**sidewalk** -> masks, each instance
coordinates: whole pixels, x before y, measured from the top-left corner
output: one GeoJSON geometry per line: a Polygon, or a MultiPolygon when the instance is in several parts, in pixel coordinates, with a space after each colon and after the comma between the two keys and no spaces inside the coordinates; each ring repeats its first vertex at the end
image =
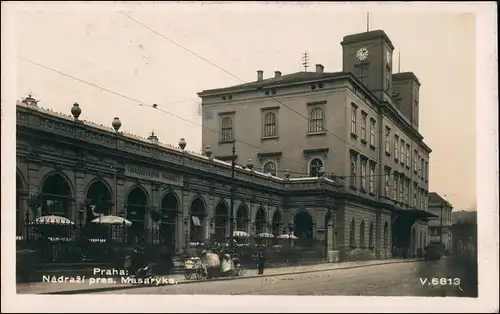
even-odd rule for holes
{"type": "MultiPolygon", "coordinates": [[[[39,283],[17,284],[16,289],[18,294],[76,294],[138,288],[152,285],[123,283],[118,278],[114,279],[114,283],[94,283],[92,285],[87,277],[84,283],[39,283]]],[[[242,280],[250,278],[279,276],[282,275],[307,273],[316,272],[339,269],[345,269],[406,262],[420,261],[421,259],[391,259],[387,260],[379,260],[352,262],[329,263],[314,265],[287,267],[267,268],[264,275],[257,275],[257,269],[248,269],[244,270],[244,277],[239,277],[212,279],[213,280],[242,280]]],[[[164,276],[158,275],[157,277],[171,278],[179,284],[189,284],[202,282],[207,280],[186,280],[183,274],[176,274],[169,276],[164,276]]]]}

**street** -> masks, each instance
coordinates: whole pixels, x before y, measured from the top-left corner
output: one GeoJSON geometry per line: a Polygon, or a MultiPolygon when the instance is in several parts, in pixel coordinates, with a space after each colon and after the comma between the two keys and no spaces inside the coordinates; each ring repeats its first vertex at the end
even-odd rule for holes
{"type": "Polygon", "coordinates": [[[474,272],[466,269],[461,261],[450,259],[444,259],[439,261],[422,261],[374,266],[351,269],[340,269],[304,274],[284,275],[269,277],[240,279],[236,280],[209,281],[190,284],[137,288],[124,290],[101,292],[92,294],[181,294],[254,295],[330,295],[347,296],[351,295],[370,296],[431,296],[442,297],[446,296],[463,297],[477,297],[477,285],[474,280],[477,276],[470,275],[474,272]],[[447,278],[440,285],[434,278],[447,278]],[[457,285],[455,278],[459,278],[461,282],[457,285]]]}

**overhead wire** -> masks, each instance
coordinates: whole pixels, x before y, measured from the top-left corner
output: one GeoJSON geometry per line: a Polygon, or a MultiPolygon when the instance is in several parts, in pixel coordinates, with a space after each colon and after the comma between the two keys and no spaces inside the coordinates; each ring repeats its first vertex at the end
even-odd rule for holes
{"type": "MultiPolygon", "coordinates": [[[[43,68],[80,82],[86,84],[136,103],[140,106],[146,106],[151,107],[164,113],[184,121],[195,125],[216,133],[220,134],[219,131],[209,128],[165,110],[158,108],[157,104],[149,105],[141,101],[90,82],[84,80],[60,71],[41,64],[26,58],[19,56],[17,57],[21,59],[43,68]]],[[[192,54],[215,67],[245,83],[247,82],[223,68],[185,47],[167,37],[133,18],[121,12],[119,13],[138,24],[144,27],[182,49],[187,51],[192,54]]],[[[267,95],[285,107],[308,121],[310,120],[271,95],[267,95]]],[[[376,174],[372,175],[355,175],[357,176],[334,175],[338,178],[345,179],[343,178],[363,177],[384,176],[387,174],[376,174]]],[[[261,147],[247,142],[245,141],[234,138],[234,141],[245,144],[252,147],[269,152],[261,147]]],[[[335,134],[325,129],[323,130],[332,135],[353,148],[353,146],[349,143],[335,134]]],[[[310,175],[307,173],[291,171],[286,170],[292,174],[310,175]]],[[[301,165],[302,163],[284,156],[281,158],[289,160],[301,165]]],[[[170,103],[176,103],[183,102],[185,101],[176,101],[170,103]]]]}
{"type": "MultiPolygon", "coordinates": [[[[249,83],[241,78],[218,65],[211,61],[201,56],[197,53],[185,47],[164,35],[152,28],[139,21],[124,13],[118,12],[120,14],[124,16],[132,21],[154,33],[180,48],[188,52],[204,61],[217,68],[229,75],[239,80],[244,83],[249,83]]],[[[266,95],[285,107],[299,116],[309,122],[309,118],[303,115],[296,110],[288,106],[278,99],[271,95],[266,95]]],[[[329,131],[329,130],[325,128],[322,130],[338,139],[353,149],[358,150],[353,145],[345,140],[341,137],[329,131]]]]}
{"type": "MultiPolygon", "coordinates": [[[[44,65],[29,59],[19,56],[18,58],[35,65],[45,69],[80,82],[94,87],[106,92],[110,93],[128,100],[133,102],[140,106],[150,107],[163,113],[167,114],[176,118],[200,127],[208,130],[218,134],[222,133],[218,131],[198,123],[175,114],[169,111],[159,108],[157,104],[151,105],[141,101],[118,92],[116,92],[107,88],[71,75],[50,67],[44,65]]],[[[234,141],[240,143],[262,150],[266,152],[271,152],[266,150],[261,147],[247,142],[236,138],[234,138],[234,141]]],[[[287,159],[299,164],[299,162],[295,160],[288,158],[283,159],[287,159]]]]}
{"type": "MultiPolygon", "coordinates": [[[[153,105],[147,104],[139,100],[114,91],[102,86],[87,81],[44,65],[32,60],[19,56],[18,58],[35,65],[66,77],[88,85],[92,86],[101,90],[115,95],[136,103],[136,105],[144,106],[154,108],[154,109],[184,121],[190,123],[208,130],[218,134],[222,134],[219,131],[212,129],[190,120],[182,117],[153,105]]],[[[236,138],[235,137],[235,141],[264,151],[269,152],[261,147],[236,138]]],[[[362,175],[350,176],[334,175],[338,178],[342,178],[363,177],[362,175]]],[[[292,171],[286,171],[292,174],[303,175],[309,175],[308,173],[292,171]]],[[[282,158],[290,160],[299,164],[300,162],[286,157],[282,157],[282,158]]],[[[386,174],[376,174],[372,176],[382,176],[386,174]]],[[[263,168],[254,167],[254,169],[258,169],[263,170],[263,168]]],[[[368,175],[364,177],[369,177],[368,175]]]]}
{"type": "MultiPolygon", "coordinates": [[[[120,14],[139,25],[154,33],[164,39],[171,43],[195,56],[204,61],[217,68],[229,75],[245,83],[249,83],[238,76],[232,73],[211,61],[207,59],[195,52],[187,48],[161,33],[128,15],[122,12],[117,12],[120,14]]],[[[266,95],[296,114],[304,119],[309,122],[309,118],[306,117],[299,112],[295,110],[278,99],[271,95],[266,95]]],[[[331,132],[327,129],[323,127],[323,131],[333,136],[347,145],[357,151],[358,149],[348,142],[341,137],[331,132]]],[[[355,176],[341,176],[342,178],[363,177],[357,175],[355,176]]],[[[373,176],[384,176],[387,174],[377,174],[373,176]]],[[[264,91],[261,89],[263,93],[264,91]]],[[[287,157],[281,157],[286,158],[287,157]]]]}

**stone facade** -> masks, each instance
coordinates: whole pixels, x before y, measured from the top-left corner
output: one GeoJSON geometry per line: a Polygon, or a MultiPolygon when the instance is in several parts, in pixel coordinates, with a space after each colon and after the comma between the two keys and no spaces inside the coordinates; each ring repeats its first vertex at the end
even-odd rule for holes
{"type": "Polygon", "coordinates": [[[76,221],[86,221],[87,212],[81,210],[83,201],[99,199],[104,214],[123,216],[133,222],[133,228],[150,229],[156,224],[151,218],[156,211],[162,215],[162,223],[168,224],[169,239],[179,253],[193,240],[204,242],[214,236],[221,238],[228,234],[230,217],[234,217],[236,228],[254,235],[260,232],[283,233],[288,226],[292,226],[300,240],[309,239],[324,246],[325,253],[332,260],[391,258],[395,247],[408,249],[413,252],[424,246],[420,236],[426,227],[429,149],[418,132],[418,112],[412,104],[418,101],[418,79],[411,73],[394,75],[385,70],[390,63],[384,59],[393,48],[384,32],[376,31],[343,39],[344,55],[343,72],[326,73],[321,65],[316,65],[316,72],[302,72],[286,75],[276,72],[274,78],[264,80],[260,71],[256,82],[229,88],[201,92],[203,117],[202,145],[211,147],[206,156],[187,151],[182,140],[177,147],[161,144],[154,135],[146,139],[120,132],[121,121],[115,117],[110,128],[77,119],[85,108],[75,104],[72,109],[73,116],[62,115],[41,108],[28,99],[17,104],[17,147],[18,233],[22,233],[22,225],[27,212],[30,217],[42,214],[30,206],[36,197],[43,213],[54,213],[76,221]],[[369,57],[375,62],[366,62],[354,59],[355,50],[369,46],[369,57]],[[234,181],[229,161],[234,144],[236,151],[234,181]],[[392,81],[399,81],[397,96],[392,94],[392,81]],[[234,187],[234,211],[230,213],[231,188],[234,187]],[[359,70],[364,67],[373,75],[368,79],[359,70]],[[307,118],[301,120],[290,108],[307,118]],[[206,129],[220,130],[219,134],[206,129]],[[253,146],[242,142],[259,143],[253,146]]]}
{"type": "MultiPolygon", "coordinates": [[[[182,251],[191,237],[192,213],[195,202],[201,207],[202,240],[208,239],[215,231],[218,217],[215,213],[218,206],[226,210],[224,233],[229,232],[228,224],[231,177],[230,163],[145,139],[22,103],[17,104],[17,213],[18,235],[22,235],[26,212],[30,217],[42,215],[30,206],[32,197],[42,197],[46,211],[66,217],[74,221],[85,221],[85,213],[80,210],[82,202],[92,198],[91,191],[96,184],[107,190],[109,209],[106,214],[122,216],[132,219],[135,206],[129,197],[133,193],[144,196],[143,207],[145,211],[140,226],[146,229],[155,225],[148,212],[175,209],[175,233],[173,241],[178,252],[182,251]]],[[[237,165],[235,173],[235,199],[233,216],[237,219],[240,209],[246,209],[248,222],[244,224],[243,230],[255,235],[256,231],[280,233],[291,221],[298,225],[297,217],[310,218],[311,238],[324,243],[325,251],[341,258],[357,248],[365,250],[374,258],[389,258],[390,238],[384,245],[383,224],[390,221],[394,204],[384,203],[370,204],[381,209],[375,214],[359,205],[360,199],[341,184],[325,177],[313,178],[287,178],[275,177],[237,165]],[[361,246],[359,227],[361,220],[365,220],[365,243],[368,243],[369,225],[373,223],[373,247],[361,246]],[[349,222],[353,217],[356,221],[356,246],[349,245],[349,222]],[[261,209],[264,213],[264,223],[257,221],[257,213],[261,209]]],[[[390,226],[386,234],[390,234],[390,226]]]]}
{"type": "Polygon", "coordinates": [[[343,48],[342,72],[325,72],[323,65],[317,64],[315,71],[286,74],[276,71],[273,76],[264,79],[262,71],[257,71],[257,80],[239,85],[202,91],[198,94],[202,99],[203,123],[202,144],[211,146],[216,156],[227,158],[235,141],[240,163],[252,158],[260,170],[280,177],[289,170],[295,177],[308,176],[317,178],[319,170],[336,177],[343,186],[348,187],[349,200],[337,200],[337,243],[345,256],[380,257],[390,256],[395,248],[415,253],[425,245],[422,238],[427,218],[428,171],[430,150],[419,131],[419,80],[412,72],[392,73],[392,54],[394,47],[388,36],[380,30],[345,36],[341,44],[343,48]],[[370,235],[369,226],[374,223],[371,247],[359,235],[370,235]],[[360,51],[365,53],[363,59],[358,55],[360,51]],[[257,145],[245,145],[242,141],[257,145]],[[362,223],[366,228],[360,230],[362,223]]]}

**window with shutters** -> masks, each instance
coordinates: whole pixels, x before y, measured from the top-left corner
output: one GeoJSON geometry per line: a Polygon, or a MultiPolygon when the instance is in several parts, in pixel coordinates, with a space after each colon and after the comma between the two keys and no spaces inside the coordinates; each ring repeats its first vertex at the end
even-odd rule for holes
{"type": "Polygon", "coordinates": [[[394,137],[394,158],[397,162],[399,158],[399,136],[395,134],[394,137]]]}
{"type": "Polygon", "coordinates": [[[324,119],[323,110],[320,108],[315,108],[310,111],[309,127],[309,133],[313,133],[322,132],[324,131],[324,119]]]}
{"type": "Polygon", "coordinates": [[[234,140],[233,131],[233,121],[231,117],[225,117],[222,119],[221,126],[221,141],[230,141],[234,140]]]}
{"type": "Polygon", "coordinates": [[[277,135],[277,121],[275,113],[271,112],[270,112],[265,115],[264,120],[264,132],[263,136],[266,137],[276,137],[277,135]]]}

